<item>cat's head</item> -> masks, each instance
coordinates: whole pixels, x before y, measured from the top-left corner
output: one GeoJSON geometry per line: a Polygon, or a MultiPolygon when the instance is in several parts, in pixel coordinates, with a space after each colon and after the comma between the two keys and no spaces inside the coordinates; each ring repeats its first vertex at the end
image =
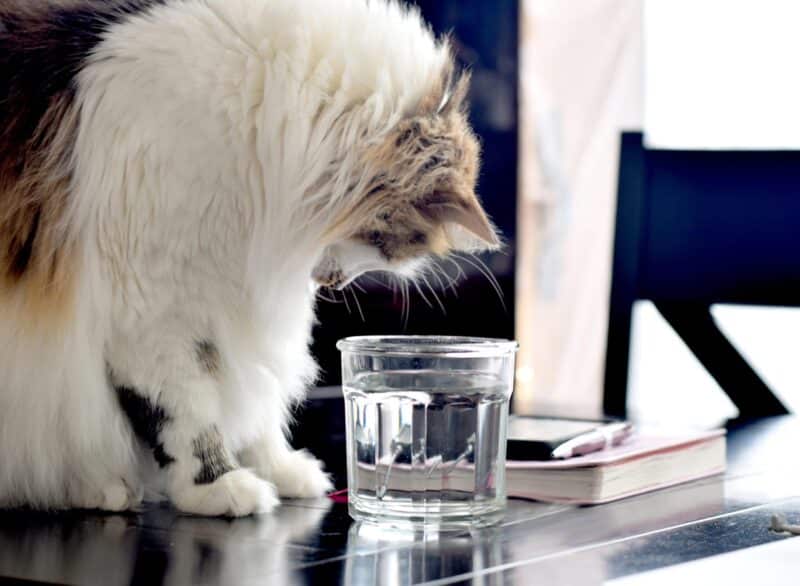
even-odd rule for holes
{"type": "Polygon", "coordinates": [[[362,157],[363,173],[361,188],[345,211],[337,217],[330,231],[331,241],[311,275],[319,285],[342,288],[367,271],[383,271],[410,277],[431,258],[444,256],[453,251],[474,252],[499,248],[500,241],[475,192],[480,153],[479,144],[467,121],[464,105],[470,77],[464,74],[456,80],[448,70],[438,85],[423,99],[415,112],[398,124],[378,142],[366,148],[362,157]]]}

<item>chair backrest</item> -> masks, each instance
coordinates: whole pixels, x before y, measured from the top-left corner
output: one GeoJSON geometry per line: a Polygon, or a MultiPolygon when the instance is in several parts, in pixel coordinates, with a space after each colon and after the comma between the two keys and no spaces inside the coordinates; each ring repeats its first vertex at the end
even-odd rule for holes
{"type": "Polygon", "coordinates": [[[609,415],[624,415],[626,408],[628,365],[632,305],[637,299],[651,300],[738,407],[742,419],[785,412],[785,408],[720,332],[708,310],[715,303],[800,306],[800,151],[696,151],[652,150],[645,147],[641,133],[626,133],[622,135],[605,380],[604,408],[609,415]]]}

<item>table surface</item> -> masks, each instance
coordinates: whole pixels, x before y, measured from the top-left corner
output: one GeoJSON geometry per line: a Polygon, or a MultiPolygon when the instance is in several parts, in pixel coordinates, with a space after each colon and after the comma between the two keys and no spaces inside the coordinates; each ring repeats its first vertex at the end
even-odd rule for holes
{"type": "Polygon", "coordinates": [[[800,523],[800,461],[795,450],[800,443],[800,419],[786,417],[764,420],[737,428],[728,433],[729,469],[725,475],[596,507],[576,507],[511,500],[505,520],[495,528],[444,535],[409,535],[353,524],[344,505],[326,500],[285,503],[272,515],[236,520],[205,519],[180,516],[166,506],[150,507],[142,513],[123,516],[80,513],[50,515],[15,512],[0,512],[0,578],[0,582],[116,585],[121,584],[271,584],[530,584],[556,585],[603,584],[636,585],[674,584],[683,578],[691,584],[718,583],[720,567],[731,570],[724,584],[754,583],[745,568],[760,572],[766,564],[779,571],[760,574],[759,584],[790,584],[800,579],[800,540],[769,530],[771,514],[778,512],[800,523]]]}

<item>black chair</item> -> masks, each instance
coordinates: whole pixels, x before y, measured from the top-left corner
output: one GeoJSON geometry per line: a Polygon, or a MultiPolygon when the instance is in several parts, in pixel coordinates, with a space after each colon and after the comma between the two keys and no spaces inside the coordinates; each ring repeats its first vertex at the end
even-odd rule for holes
{"type": "Polygon", "coordinates": [[[629,351],[632,305],[638,299],[650,300],[739,409],[741,420],[787,413],[785,407],[718,328],[710,312],[711,304],[724,303],[791,306],[800,306],[800,151],[682,151],[652,150],[645,147],[641,133],[625,133],[622,137],[604,392],[604,408],[608,415],[624,416],[626,412],[629,351]]]}

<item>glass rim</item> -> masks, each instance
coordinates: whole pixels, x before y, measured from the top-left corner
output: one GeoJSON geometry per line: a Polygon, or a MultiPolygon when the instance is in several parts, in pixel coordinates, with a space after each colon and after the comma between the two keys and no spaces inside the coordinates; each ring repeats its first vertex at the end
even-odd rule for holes
{"type": "Polygon", "coordinates": [[[494,357],[514,355],[520,346],[516,341],[496,338],[432,335],[369,335],[348,337],[338,341],[336,347],[342,352],[371,355],[414,356],[464,357],[494,357]]]}

